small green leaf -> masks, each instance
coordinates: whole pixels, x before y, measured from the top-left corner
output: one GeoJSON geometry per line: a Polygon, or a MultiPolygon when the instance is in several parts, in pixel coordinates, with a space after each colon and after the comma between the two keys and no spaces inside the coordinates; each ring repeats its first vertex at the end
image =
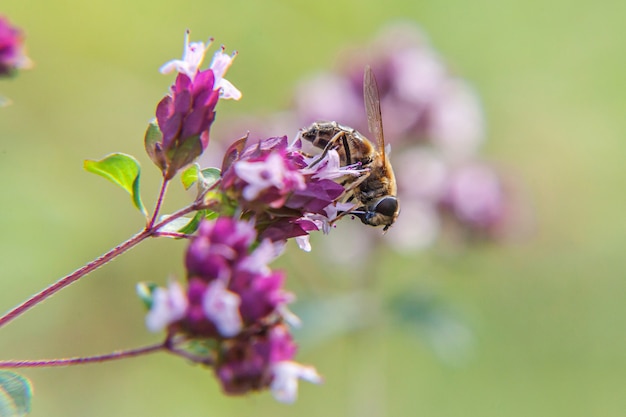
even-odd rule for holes
{"type": "MultiPolygon", "coordinates": [[[[158,231],[168,233],[179,233],[191,235],[196,231],[200,223],[204,219],[211,220],[218,217],[218,213],[208,210],[201,210],[195,213],[194,218],[182,217],[178,218],[158,229],[158,231]]],[[[162,219],[166,219],[165,215],[162,219]]]]}
{"type": "Polygon", "coordinates": [[[183,172],[181,176],[181,180],[185,190],[189,190],[189,189],[198,179],[198,174],[200,171],[199,164],[193,164],[183,172]]]}
{"type": "Polygon", "coordinates": [[[166,168],[167,164],[161,148],[161,144],[163,137],[162,133],[156,121],[152,121],[148,126],[145,134],[144,141],[145,149],[148,155],[151,159],[162,171],[166,168]]]}
{"type": "Polygon", "coordinates": [[[221,173],[219,169],[215,168],[206,168],[201,170],[198,164],[194,164],[183,172],[181,176],[181,180],[185,189],[188,190],[195,183],[197,183],[198,196],[200,195],[216,183],[221,178],[221,173]]]}
{"type": "Polygon", "coordinates": [[[203,219],[205,215],[204,210],[200,210],[202,211],[198,211],[190,221],[182,227],[177,230],[178,233],[189,234],[193,234],[197,229],[199,225],[201,220],[203,219]]]}
{"type": "Polygon", "coordinates": [[[215,339],[191,339],[184,342],[176,346],[184,351],[189,353],[196,357],[201,358],[211,358],[218,349],[218,344],[215,339]]]}
{"type": "Polygon", "coordinates": [[[136,292],[140,299],[143,303],[147,310],[151,310],[153,303],[153,296],[155,289],[159,286],[152,282],[140,282],[136,284],[136,292]]]}
{"type": "Polygon", "coordinates": [[[136,208],[141,211],[146,216],[147,212],[141,200],[140,193],[140,165],[132,156],[120,153],[114,153],[98,161],[92,160],[84,160],[84,169],[89,172],[102,176],[125,190],[129,193],[136,208]]]}
{"type": "Polygon", "coordinates": [[[212,220],[218,217],[218,213],[214,212],[210,210],[202,210],[197,212],[193,219],[187,224],[183,227],[178,230],[178,232],[190,235],[194,233],[198,228],[202,220],[212,220]]]}
{"type": "Polygon", "coordinates": [[[202,183],[203,188],[206,189],[212,186],[220,179],[221,175],[221,171],[217,168],[206,168],[200,171],[203,180],[202,183]]]}
{"type": "Polygon", "coordinates": [[[32,388],[30,381],[26,378],[20,375],[10,371],[0,371],[0,416],[5,417],[22,417],[29,413],[31,408],[32,388]]]}
{"type": "MultiPolygon", "coordinates": [[[[194,219],[187,217],[180,217],[175,219],[159,228],[157,232],[166,233],[178,233],[179,230],[187,225],[187,224],[194,219]]],[[[159,222],[167,219],[168,216],[160,216],[159,222]]]]}

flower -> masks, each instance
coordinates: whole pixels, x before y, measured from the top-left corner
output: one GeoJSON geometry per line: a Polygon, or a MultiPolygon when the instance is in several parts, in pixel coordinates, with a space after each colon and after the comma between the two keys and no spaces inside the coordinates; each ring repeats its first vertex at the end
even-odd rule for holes
{"type": "Polygon", "coordinates": [[[162,171],[165,179],[171,179],[179,169],[192,162],[204,151],[208,144],[210,128],[215,118],[215,108],[219,99],[239,99],[242,95],[232,84],[223,78],[235,55],[228,57],[223,53],[223,49],[217,52],[209,69],[199,70],[208,46],[201,42],[189,43],[189,32],[185,34],[185,48],[182,59],[169,61],[161,67],[161,72],[166,73],[174,71],[178,72],[175,82],[170,89],[170,94],[166,96],[158,103],[156,111],[156,123],[150,126],[146,134],[145,145],[147,153],[153,161],[162,171]]]}
{"type": "Polygon", "coordinates": [[[224,345],[223,349],[220,353],[221,360],[216,364],[215,371],[224,391],[229,394],[242,394],[252,391],[270,388],[274,396],[278,401],[290,403],[295,401],[297,394],[297,382],[299,378],[315,383],[322,383],[322,378],[313,367],[302,365],[292,361],[297,349],[286,326],[280,324],[276,324],[256,334],[235,339],[224,345]]]}
{"type": "Polygon", "coordinates": [[[317,372],[315,368],[310,366],[306,366],[290,361],[282,361],[273,365],[272,372],[274,377],[271,383],[270,388],[276,400],[285,403],[293,403],[297,398],[298,379],[303,379],[309,382],[318,384],[322,382],[322,378],[317,372]]]}
{"type": "Polygon", "coordinates": [[[231,99],[238,100],[242,97],[242,93],[231,83],[227,80],[223,78],[224,75],[232,63],[237,54],[236,50],[232,55],[226,55],[224,52],[225,48],[222,46],[220,51],[215,53],[210,67],[213,71],[216,77],[215,82],[216,86],[220,89],[220,98],[225,99],[231,99]]]}
{"type": "MultiPolygon", "coordinates": [[[[255,200],[263,191],[267,191],[273,188],[280,197],[284,196],[294,190],[304,188],[304,180],[300,172],[290,166],[283,156],[278,153],[270,153],[258,159],[247,161],[239,161],[234,165],[235,172],[240,179],[246,183],[242,191],[243,198],[249,201],[255,200]]],[[[282,198],[279,198],[269,203],[270,207],[280,205],[282,198]]]]}
{"type": "Polygon", "coordinates": [[[153,295],[153,304],[146,318],[146,325],[150,331],[155,332],[162,330],[170,324],[182,319],[187,311],[188,303],[183,287],[178,282],[170,282],[168,289],[160,288],[156,288],[153,295]]]}
{"type": "Polygon", "coordinates": [[[0,77],[13,75],[16,70],[30,67],[31,62],[25,54],[25,49],[23,43],[23,36],[20,29],[11,25],[8,19],[4,16],[0,16],[0,77]]]}
{"type": "Polygon", "coordinates": [[[285,276],[282,272],[273,270],[267,265],[283,251],[283,243],[263,240],[259,243],[253,222],[221,217],[214,221],[204,221],[200,226],[197,234],[188,247],[186,261],[188,286],[186,290],[179,283],[170,282],[168,289],[158,288],[153,292],[153,303],[145,322],[152,332],[167,328],[170,351],[204,364],[211,363],[225,393],[236,395],[270,388],[278,401],[293,402],[297,394],[297,382],[299,378],[318,383],[322,380],[313,368],[293,362],[297,348],[285,323],[299,323],[298,318],[286,308],[294,297],[283,289],[285,276]],[[185,342],[198,341],[210,350],[196,357],[196,353],[183,351],[175,345],[179,339],[185,342]]]}
{"type": "Polygon", "coordinates": [[[231,338],[249,329],[265,325],[283,317],[287,304],[293,301],[293,296],[283,289],[285,277],[281,271],[274,271],[267,265],[281,253],[282,244],[265,240],[256,246],[257,234],[252,222],[223,217],[211,222],[205,220],[200,226],[197,234],[188,247],[186,258],[188,288],[185,292],[179,284],[173,284],[167,289],[158,288],[154,294],[154,302],[146,320],[148,328],[154,332],[168,327],[173,333],[182,333],[191,337],[214,338],[231,338]]]}
{"type": "Polygon", "coordinates": [[[219,333],[226,337],[230,337],[234,336],[240,332],[243,326],[241,317],[239,313],[239,308],[241,303],[241,299],[237,294],[227,290],[225,282],[219,279],[209,283],[204,295],[202,304],[203,310],[207,318],[214,323],[219,333]]]}
{"type": "Polygon", "coordinates": [[[205,57],[206,52],[214,39],[209,40],[206,45],[201,42],[189,42],[189,29],[185,33],[184,48],[182,60],[175,59],[167,62],[160,69],[160,73],[167,74],[173,71],[186,74],[190,78],[194,78],[205,57]]]}
{"type": "Polygon", "coordinates": [[[233,149],[227,152],[226,162],[223,167],[222,181],[220,185],[223,192],[238,204],[247,216],[254,219],[260,239],[269,239],[274,242],[284,241],[297,236],[299,246],[307,251],[311,249],[305,236],[311,231],[322,230],[328,232],[330,223],[337,214],[337,207],[345,207],[339,200],[344,196],[345,188],[339,182],[349,177],[354,177],[365,174],[366,170],[357,169],[357,166],[340,167],[338,153],[333,150],[326,152],[322,159],[307,157],[301,150],[301,140],[298,139],[289,145],[286,137],[272,137],[249,145],[244,142],[238,144],[239,150],[233,149]]]}
{"type": "Polygon", "coordinates": [[[445,195],[442,200],[442,205],[453,213],[458,221],[471,230],[488,232],[493,230],[503,220],[505,209],[504,195],[501,181],[496,172],[489,167],[478,163],[472,163],[458,168],[452,173],[445,195]]]}

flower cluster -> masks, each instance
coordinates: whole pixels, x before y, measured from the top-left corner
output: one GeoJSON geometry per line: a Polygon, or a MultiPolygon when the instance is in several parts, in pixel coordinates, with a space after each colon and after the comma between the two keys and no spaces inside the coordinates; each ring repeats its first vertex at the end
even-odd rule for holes
{"type": "Polygon", "coordinates": [[[22,32],[16,27],[12,26],[6,17],[0,15],[0,77],[9,76],[13,75],[17,69],[26,68],[30,65],[30,61],[25,54],[24,49],[22,32]]]}
{"type": "Polygon", "coordinates": [[[170,61],[161,67],[161,72],[168,73],[177,70],[178,74],[169,94],[160,101],[156,110],[156,125],[151,125],[146,133],[145,148],[152,160],[162,171],[165,179],[170,179],[184,166],[192,162],[204,151],[208,144],[210,127],[215,118],[215,108],[219,99],[240,99],[241,93],[223,77],[230,66],[235,55],[226,55],[223,48],[216,52],[209,68],[205,70],[199,70],[209,45],[201,42],[189,43],[189,33],[187,32],[185,40],[185,51],[181,60],[170,61]]]}
{"type": "Polygon", "coordinates": [[[285,307],[293,299],[292,295],[283,289],[284,273],[270,270],[268,264],[281,253],[283,245],[266,239],[259,242],[252,222],[222,217],[215,221],[202,223],[186,254],[187,288],[173,281],[168,288],[157,288],[153,294],[153,304],[146,318],[147,327],[153,331],[168,330],[169,337],[182,336],[189,340],[212,341],[211,364],[226,394],[243,394],[251,391],[270,388],[277,399],[287,402],[295,400],[297,379],[302,378],[318,383],[321,379],[314,369],[293,362],[296,347],[284,322],[296,319],[285,307]]]}
{"type": "Polygon", "coordinates": [[[244,217],[254,218],[261,238],[267,238],[275,242],[283,241],[289,238],[296,237],[301,249],[310,250],[308,235],[310,231],[322,230],[327,233],[331,223],[340,211],[348,210],[351,206],[339,202],[346,189],[336,181],[342,178],[359,176],[364,172],[353,167],[340,167],[338,153],[333,150],[329,151],[319,160],[308,158],[301,152],[301,141],[297,140],[289,145],[286,137],[273,137],[248,145],[244,142],[239,144],[240,149],[234,153],[227,152],[227,161],[223,167],[221,190],[241,208],[244,217]]]}

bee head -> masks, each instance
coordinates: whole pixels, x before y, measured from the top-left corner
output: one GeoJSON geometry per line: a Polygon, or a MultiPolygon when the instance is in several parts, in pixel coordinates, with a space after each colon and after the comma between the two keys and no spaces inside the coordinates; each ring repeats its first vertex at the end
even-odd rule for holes
{"type": "Polygon", "coordinates": [[[376,201],[373,205],[368,208],[363,208],[363,210],[358,210],[351,213],[355,215],[365,224],[373,226],[377,226],[384,225],[384,232],[395,222],[399,213],[399,202],[395,196],[384,196],[376,201]]]}

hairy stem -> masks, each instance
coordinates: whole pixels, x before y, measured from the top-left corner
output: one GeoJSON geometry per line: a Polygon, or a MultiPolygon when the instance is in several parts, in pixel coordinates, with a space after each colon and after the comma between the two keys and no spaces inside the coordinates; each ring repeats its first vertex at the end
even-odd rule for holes
{"type": "Polygon", "coordinates": [[[56,359],[32,360],[0,360],[0,368],[36,368],[66,366],[82,364],[97,363],[139,356],[165,350],[168,350],[165,341],[160,343],[132,349],[124,350],[119,350],[106,354],[92,356],[56,359]]]}

